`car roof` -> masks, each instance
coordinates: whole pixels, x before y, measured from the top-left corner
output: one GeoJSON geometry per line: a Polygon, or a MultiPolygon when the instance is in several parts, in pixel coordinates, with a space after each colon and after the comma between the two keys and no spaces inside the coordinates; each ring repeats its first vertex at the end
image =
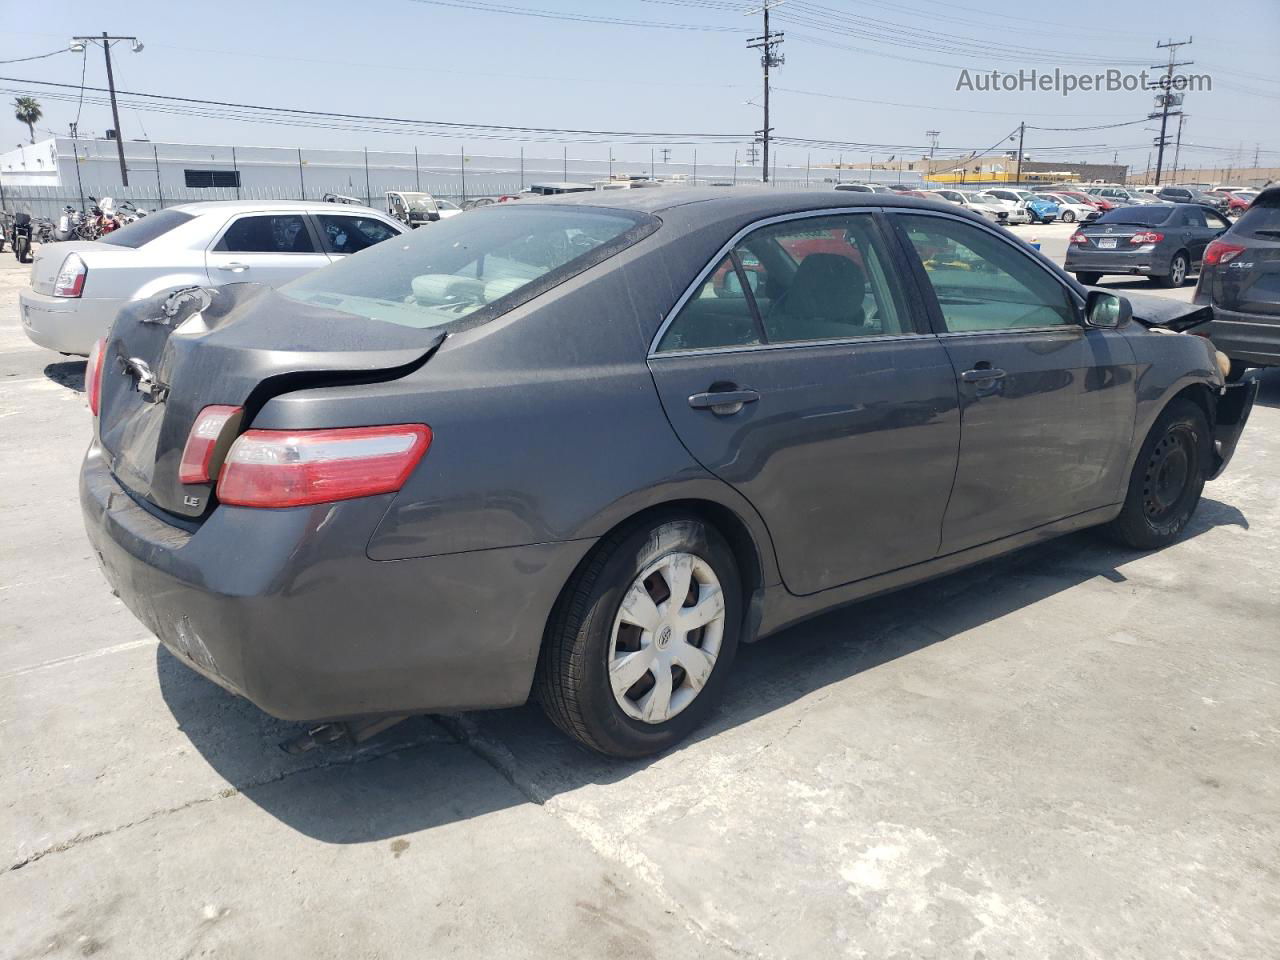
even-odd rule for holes
{"type": "Polygon", "coordinates": [[[213,213],[233,214],[290,210],[301,212],[323,212],[336,211],[349,214],[354,211],[381,213],[372,207],[359,204],[338,203],[321,201],[283,200],[218,200],[216,201],[198,201],[172,205],[166,208],[180,211],[195,216],[200,216],[213,213]]]}

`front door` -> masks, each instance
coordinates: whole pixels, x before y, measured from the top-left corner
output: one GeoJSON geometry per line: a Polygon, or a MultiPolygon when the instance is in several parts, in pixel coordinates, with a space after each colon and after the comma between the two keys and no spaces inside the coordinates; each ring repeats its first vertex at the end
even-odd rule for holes
{"type": "Polygon", "coordinates": [[[1081,303],[1067,284],[1014,242],[992,230],[947,215],[894,214],[902,239],[918,258],[918,273],[933,296],[934,322],[954,368],[962,409],[960,454],[955,483],[943,524],[942,553],[951,553],[1122,500],[1136,416],[1135,359],[1123,333],[1083,326],[1081,303]]]}
{"type": "Polygon", "coordinates": [[[272,286],[278,286],[307,272],[329,264],[331,259],[318,246],[307,215],[298,212],[241,215],[231,220],[206,252],[206,265],[211,283],[256,282],[272,286]]]}
{"type": "Polygon", "coordinates": [[[784,583],[793,593],[807,594],[932,558],[937,553],[943,513],[955,471],[959,421],[954,375],[943,346],[929,331],[919,301],[907,296],[873,213],[861,213],[786,218],[750,232],[701,279],[659,338],[649,364],[669,420],[686,447],[704,467],[740,491],[763,517],[772,537],[784,583]]]}

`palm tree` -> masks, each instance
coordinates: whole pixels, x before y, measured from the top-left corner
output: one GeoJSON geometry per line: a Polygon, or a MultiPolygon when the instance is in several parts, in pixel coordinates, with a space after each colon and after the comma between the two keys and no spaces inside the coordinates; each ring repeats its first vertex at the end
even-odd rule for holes
{"type": "Polygon", "coordinates": [[[18,121],[27,125],[29,129],[30,142],[34,145],[34,124],[40,120],[43,116],[41,107],[35,98],[27,96],[19,96],[13,102],[15,109],[15,116],[18,121]]]}

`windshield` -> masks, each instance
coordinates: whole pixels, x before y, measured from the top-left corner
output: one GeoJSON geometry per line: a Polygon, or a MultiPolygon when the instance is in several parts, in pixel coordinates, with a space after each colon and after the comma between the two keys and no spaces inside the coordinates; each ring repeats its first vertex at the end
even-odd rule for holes
{"type": "Polygon", "coordinates": [[[184,223],[194,219],[193,215],[173,209],[169,209],[150,214],[101,237],[99,242],[132,248],[138,248],[154,240],[184,223]]]}
{"type": "Polygon", "coordinates": [[[1164,223],[1170,216],[1174,208],[1163,204],[1138,207],[1123,207],[1106,212],[1097,219],[1093,224],[1128,224],[1146,226],[1152,226],[1164,223]]]}
{"type": "Polygon", "coordinates": [[[281,293],[293,299],[405,326],[424,328],[439,326],[468,316],[500,300],[512,306],[592,265],[657,229],[658,221],[650,216],[620,210],[580,207],[497,205],[443,221],[395,241],[385,242],[324,269],[303,276],[279,288],[281,293]]]}

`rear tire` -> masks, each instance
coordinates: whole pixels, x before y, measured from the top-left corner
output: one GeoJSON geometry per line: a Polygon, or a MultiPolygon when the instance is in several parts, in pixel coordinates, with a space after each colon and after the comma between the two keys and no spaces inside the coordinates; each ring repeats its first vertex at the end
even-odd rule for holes
{"type": "Polygon", "coordinates": [[[1206,416],[1198,404],[1186,398],[1177,398],[1162,412],[1146,438],[1136,460],[1121,513],[1103,529],[1111,539],[1135,549],[1148,550],[1166,546],[1178,538],[1196,509],[1210,468],[1212,437],[1206,416]]]}
{"type": "Polygon", "coordinates": [[[1169,274],[1153,277],[1157,284],[1163,287],[1180,288],[1185,284],[1188,272],[1188,259],[1186,253],[1179,251],[1171,260],[1169,274]]]}
{"type": "Polygon", "coordinates": [[[1097,284],[1103,275],[1095,272],[1076,272],[1074,275],[1079,282],[1087,286],[1092,286],[1097,284]]]}
{"type": "Polygon", "coordinates": [[[1230,383],[1234,383],[1238,382],[1242,379],[1249,368],[1249,365],[1241,361],[1235,360],[1231,360],[1229,370],[1225,377],[1226,382],[1230,383]]]}
{"type": "Polygon", "coordinates": [[[672,513],[623,530],[602,541],[569,582],[556,605],[545,637],[535,681],[536,696],[547,715],[560,729],[594,751],[614,757],[635,758],[659,752],[676,744],[701,724],[718,699],[735,654],[741,626],[742,588],[734,555],[718,532],[697,518],[672,513]],[[685,628],[686,618],[697,619],[700,609],[714,615],[703,627],[685,628]],[[676,601],[670,583],[685,584],[685,596],[676,601]],[[628,670],[628,659],[641,670],[628,670]]]}

